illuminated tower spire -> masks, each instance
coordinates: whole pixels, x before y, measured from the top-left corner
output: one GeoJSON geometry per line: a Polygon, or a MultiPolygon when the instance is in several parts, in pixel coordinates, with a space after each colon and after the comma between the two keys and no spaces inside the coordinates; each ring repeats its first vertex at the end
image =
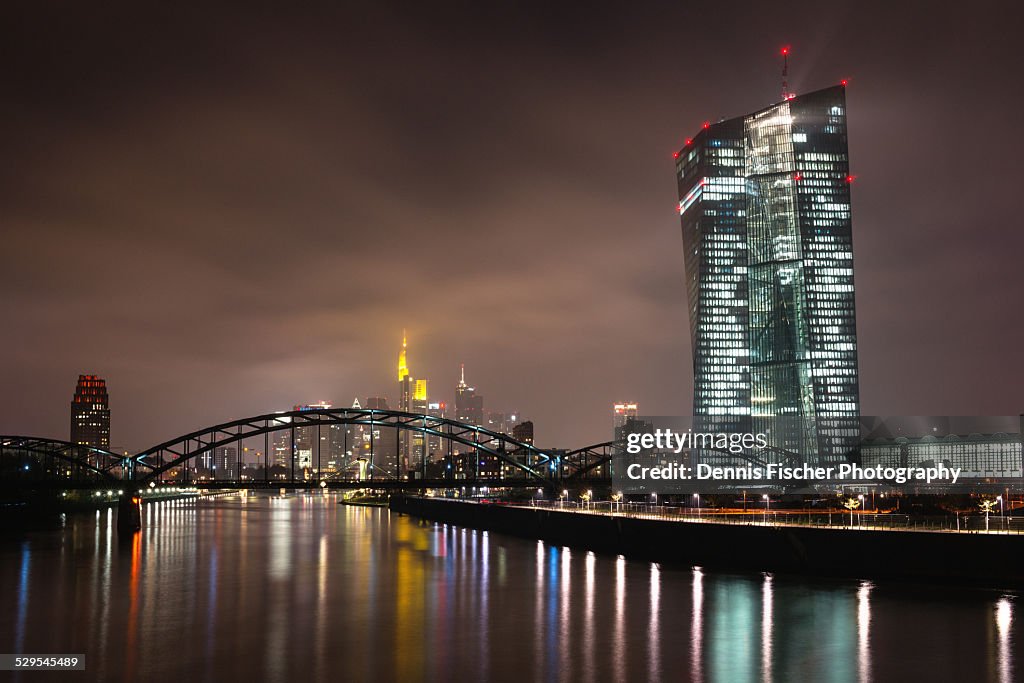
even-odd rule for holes
{"type": "Polygon", "coordinates": [[[456,420],[479,426],[483,424],[483,397],[476,394],[475,388],[467,385],[465,381],[465,371],[464,364],[460,364],[460,380],[456,388],[455,396],[456,420]]]}
{"type": "Polygon", "coordinates": [[[406,332],[403,328],[403,336],[402,347],[398,359],[398,379],[399,383],[409,375],[409,371],[407,363],[407,341],[406,332]]]}

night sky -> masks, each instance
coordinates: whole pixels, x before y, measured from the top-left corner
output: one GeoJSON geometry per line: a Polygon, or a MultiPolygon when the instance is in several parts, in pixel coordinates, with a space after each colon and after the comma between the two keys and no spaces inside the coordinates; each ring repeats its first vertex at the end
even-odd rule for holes
{"type": "Polygon", "coordinates": [[[451,402],[461,362],[490,410],[515,410],[535,421],[538,445],[572,447],[611,438],[611,402],[633,398],[647,415],[690,413],[691,363],[672,153],[707,120],[742,115],[779,99],[779,47],[792,44],[791,89],[803,93],[847,79],[862,405],[864,413],[901,415],[1018,414],[1022,409],[1022,113],[1020,39],[1012,3],[818,3],[666,3],[356,3],[305,13],[262,5],[236,10],[129,4],[24,2],[7,10],[2,30],[0,273],[0,432],[67,438],[71,398],[78,373],[100,373],[111,387],[112,444],[131,451],[215,422],[327,399],[338,405],[378,394],[397,402],[395,364],[403,327],[409,330],[411,374],[429,379],[432,398],[451,402]]]}

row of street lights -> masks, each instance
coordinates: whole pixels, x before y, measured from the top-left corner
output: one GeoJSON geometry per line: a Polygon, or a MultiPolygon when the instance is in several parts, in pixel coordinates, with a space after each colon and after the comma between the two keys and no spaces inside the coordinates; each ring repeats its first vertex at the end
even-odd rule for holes
{"type": "MultiPolygon", "coordinates": [[[[986,531],[989,531],[989,515],[995,503],[999,503],[1001,515],[1005,517],[1004,500],[1002,495],[998,495],[995,500],[983,501],[980,505],[986,516],[986,531]]],[[[858,494],[856,499],[851,498],[842,504],[850,511],[850,527],[854,526],[854,510],[863,506],[865,499],[864,494],[858,494]]],[[[764,515],[764,523],[767,523],[767,516],[770,511],[770,498],[768,494],[763,494],[761,499],[765,502],[764,515]]],[[[593,500],[593,491],[589,489],[579,495],[585,506],[593,500]]],[[[624,494],[620,491],[612,496],[611,501],[620,510],[624,494]]],[[[568,498],[570,492],[564,488],[559,496],[560,508],[564,508],[565,502],[568,498]]],[[[700,493],[693,493],[698,518],[701,516],[700,493]]],[[[658,493],[651,493],[651,498],[655,507],[657,506],[658,493]]],[[[537,488],[538,496],[543,493],[542,489],[537,488]]],[[[959,517],[957,518],[957,526],[959,531],[959,517]]]]}

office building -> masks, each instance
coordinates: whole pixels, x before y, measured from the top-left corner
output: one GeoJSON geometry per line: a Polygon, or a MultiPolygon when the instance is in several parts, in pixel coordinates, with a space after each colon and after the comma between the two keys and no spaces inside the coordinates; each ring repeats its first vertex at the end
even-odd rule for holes
{"type": "Polygon", "coordinates": [[[624,438],[624,428],[628,422],[636,420],[638,415],[638,404],[635,402],[618,402],[613,405],[613,439],[618,440],[624,438]]]}
{"type": "MultiPolygon", "coordinates": [[[[407,358],[407,336],[403,330],[403,338],[398,360],[399,400],[399,411],[422,415],[428,414],[428,383],[426,379],[416,379],[411,375],[407,358]]],[[[403,470],[421,469],[426,461],[427,449],[427,441],[423,433],[403,430],[399,432],[399,445],[403,470]]]]}
{"type": "Polygon", "coordinates": [[[110,446],[110,417],[109,400],[105,380],[95,375],[79,375],[74,396],[71,403],[70,441],[74,443],[109,450],[110,446]]]}
{"type": "Polygon", "coordinates": [[[847,459],[856,440],[859,399],[849,168],[847,141],[845,86],[841,85],[786,99],[752,114],[708,124],[675,156],[686,273],[694,375],[694,413],[719,429],[758,430],[782,417],[789,427],[773,430],[772,445],[819,464],[847,459]]]}
{"type": "Polygon", "coordinates": [[[455,419],[476,426],[484,426],[483,397],[477,394],[475,388],[467,385],[465,378],[464,365],[460,365],[460,380],[456,388],[455,399],[455,419]]]}
{"type": "Polygon", "coordinates": [[[515,425],[512,430],[512,436],[515,440],[528,445],[534,445],[534,423],[530,420],[526,420],[515,425]]]}

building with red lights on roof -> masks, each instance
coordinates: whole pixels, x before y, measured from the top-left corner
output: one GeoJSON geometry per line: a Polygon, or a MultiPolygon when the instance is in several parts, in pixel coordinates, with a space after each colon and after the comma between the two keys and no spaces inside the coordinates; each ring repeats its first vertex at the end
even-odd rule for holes
{"type": "Polygon", "coordinates": [[[105,380],[95,375],[79,375],[75,393],[71,403],[71,415],[70,442],[108,450],[110,446],[110,414],[107,390],[105,380]]]}
{"type": "Polygon", "coordinates": [[[848,151],[846,119],[846,87],[839,85],[803,95],[786,94],[781,102],[749,115],[704,125],[675,157],[684,250],[694,375],[694,413],[726,430],[749,431],[768,419],[787,417],[804,426],[793,433],[775,433],[772,445],[822,463],[844,461],[858,432],[859,394],[848,151]]]}

